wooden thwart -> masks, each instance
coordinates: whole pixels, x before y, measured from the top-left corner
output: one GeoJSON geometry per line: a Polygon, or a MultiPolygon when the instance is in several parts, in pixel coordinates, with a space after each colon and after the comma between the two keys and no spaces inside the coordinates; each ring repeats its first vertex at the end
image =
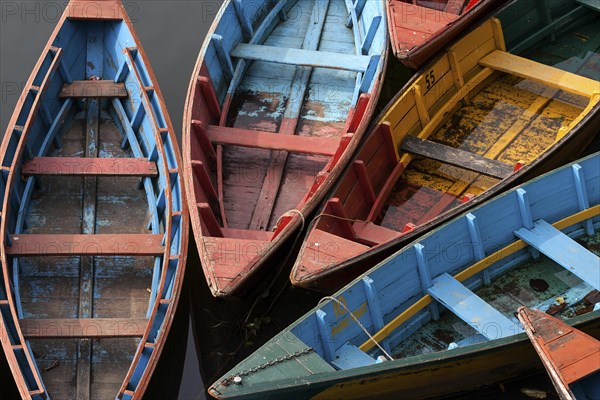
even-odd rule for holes
{"type": "Polygon", "coordinates": [[[496,50],[480,60],[479,64],[486,67],[527,79],[572,93],[584,96],[590,98],[596,93],[600,91],[600,82],[533,61],[502,51],[496,50]]]}
{"type": "Polygon", "coordinates": [[[123,176],[146,177],[154,177],[158,175],[156,164],[143,158],[83,158],[61,157],[37,157],[33,159],[25,162],[22,171],[23,176],[40,175],[83,176],[123,176]]]}
{"type": "Polygon", "coordinates": [[[365,72],[368,68],[372,57],[330,52],[277,47],[272,46],[248,44],[238,44],[231,52],[232,57],[250,60],[263,61],[291,65],[345,70],[359,72],[365,72]]]}
{"type": "Polygon", "coordinates": [[[207,130],[207,134],[212,143],[216,144],[231,145],[272,150],[282,150],[294,153],[329,156],[333,156],[337,150],[340,142],[340,137],[313,137],[293,135],[284,135],[276,133],[264,132],[211,125],[207,130]]]}
{"type": "Polygon", "coordinates": [[[58,338],[106,338],[129,337],[142,337],[148,324],[148,319],[110,318],[81,318],[79,319],[21,319],[19,323],[24,336],[28,338],[41,338],[45,339],[58,338]]]}
{"type": "Polygon", "coordinates": [[[531,229],[522,228],[515,231],[515,235],[539,251],[583,280],[595,289],[600,291],[600,258],[560,231],[544,220],[540,220],[534,223],[534,227],[531,229]]]}
{"type": "Polygon", "coordinates": [[[503,179],[513,173],[514,168],[507,164],[473,153],[430,141],[420,139],[409,135],[404,140],[401,146],[403,151],[433,159],[438,161],[499,179],[503,179]]]}
{"type": "Polygon", "coordinates": [[[106,80],[88,80],[86,81],[75,81],[72,83],[64,85],[59,95],[62,98],[128,98],[128,93],[124,83],[115,83],[114,81],[106,80]]]}
{"type": "Polygon", "coordinates": [[[113,256],[117,255],[128,256],[156,256],[164,254],[164,248],[162,244],[163,235],[156,234],[30,234],[10,235],[12,246],[6,246],[6,254],[10,256],[66,256],[75,255],[98,256],[113,256]]]}
{"type": "Polygon", "coordinates": [[[498,311],[467,288],[450,275],[446,273],[433,280],[433,285],[428,291],[430,295],[441,303],[468,324],[488,339],[491,340],[512,335],[518,332],[516,324],[503,315],[498,311]]]}

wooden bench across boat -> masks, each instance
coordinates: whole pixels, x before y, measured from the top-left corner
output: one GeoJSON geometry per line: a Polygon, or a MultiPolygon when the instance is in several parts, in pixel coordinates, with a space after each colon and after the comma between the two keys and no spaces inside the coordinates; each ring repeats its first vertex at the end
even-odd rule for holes
{"type": "Polygon", "coordinates": [[[505,21],[509,45],[529,50],[521,56],[506,51],[502,25],[497,18],[488,20],[449,48],[431,64],[392,101],[368,136],[310,228],[291,274],[292,284],[330,293],[403,245],[448,218],[514,185],[564,162],[583,150],[600,129],[600,84],[597,66],[600,59],[598,13],[569,0],[566,15],[563,7],[555,10],[560,17],[551,26],[533,18],[539,8],[536,2],[520,0],[508,6],[497,15],[505,21]],[[543,39],[555,29],[563,29],[566,23],[570,28],[548,43],[543,39]],[[515,14],[532,21],[532,27],[524,27],[521,20],[513,21],[515,14]],[[537,35],[541,28],[545,35],[537,35]],[[523,48],[523,39],[529,44],[523,48]]]}
{"type": "Polygon", "coordinates": [[[164,346],[178,302],[185,267],[188,236],[188,212],[184,198],[180,155],[172,125],[152,70],[121,0],[93,1],[72,0],[67,7],[33,71],[14,112],[0,150],[0,184],[1,208],[0,340],[21,398],[39,400],[57,399],[142,398],[164,346]]]}
{"type": "Polygon", "coordinates": [[[365,131],[378,99],[387,55],[387,30],[383,0],[354,2],[341,0],[262,0],[256,1],[226,0],[220,10],[200,53],[190,84],[183,125],[183,150],[192,226],[207,281],[215,297],[242,297],[254,286],[261,284],[261,273],[268,262],[275,268],[280,262],[273,255],[287,244],[321,200],[353,153],[365,131]]]}

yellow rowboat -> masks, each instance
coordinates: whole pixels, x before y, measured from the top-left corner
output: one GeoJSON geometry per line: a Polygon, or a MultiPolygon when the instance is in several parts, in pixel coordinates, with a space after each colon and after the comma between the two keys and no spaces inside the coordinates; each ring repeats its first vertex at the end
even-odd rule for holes
{"type": "MultiPolygon", "coordinates": [[[[571,19],[560,18],[534,32],[525,32],[517,20],[507,24],[507,36],[521,47],[524,42],[532,49],[520,56],[507,52],[502,22],[496,18],[489,19],[462,38],[430,64],[397,95],[380,117],[310,228],[291,274],[291,281],[295,285],[325,292],[334,291],[411,240],[451,217],[516,184],[562,164],[585,148],[597,133],[600,125],[598,68],[600,31],[597,24],[598,12],[564,1],[572,7],[571,19]],[[546,51],[553,46],[568,54],[550,59],[546,51]],[[551,33],[560,30],[550,45],[543,38],[551,33]],[[527,40],[519,41],[515,31],[518,27],[527,40]],[[532,48],[532,37],[541,42],[532,48]],[[570,24],[565,32],[565,22],[570,24]]],[[[529,5],[535,9],[536,5],[529,1],[518,1],[497,15],[532,15],[521,9],[529,5]],[[518,5],[518,14],[512,13],[518,5]]]]}

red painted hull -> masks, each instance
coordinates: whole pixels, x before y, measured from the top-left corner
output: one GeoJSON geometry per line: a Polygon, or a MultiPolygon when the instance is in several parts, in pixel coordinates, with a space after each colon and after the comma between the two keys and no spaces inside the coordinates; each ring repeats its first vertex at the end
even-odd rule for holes
{"type": "Polygon", "coordinates": [[[393,53],[406,66],[413,69],[418,69],[461,33],[474,23],[492,12],[506,2],[505,0],[479,0],[474,2],[458,1],[419,1],[415,2],[402,0],[387,0],[388,22],[393,53]]]}

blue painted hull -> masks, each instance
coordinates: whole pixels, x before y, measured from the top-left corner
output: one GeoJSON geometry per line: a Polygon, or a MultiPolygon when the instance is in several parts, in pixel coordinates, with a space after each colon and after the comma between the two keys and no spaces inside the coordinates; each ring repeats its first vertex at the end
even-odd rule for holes
{"type": "Polygon", "coordinates": [[[170,328],[179,297],[187,256],[188,218],[180,167],[181,159],[172,125],[154,75],[121,0],[100,2],[72,1],[65,11],[35,67],[11,119],[0,152],[2,167],[0,180],[2,253],[2,270],[0,274],[0,334],[4,352],[21,397],[39,400],[59,397],[132,399],[142,397],[154,370],[170,328]],[[142,172],[138,167],[146,165],[149,169],[142,172]],[[31,245],[18,247],[21,240],[31,245]]]}

